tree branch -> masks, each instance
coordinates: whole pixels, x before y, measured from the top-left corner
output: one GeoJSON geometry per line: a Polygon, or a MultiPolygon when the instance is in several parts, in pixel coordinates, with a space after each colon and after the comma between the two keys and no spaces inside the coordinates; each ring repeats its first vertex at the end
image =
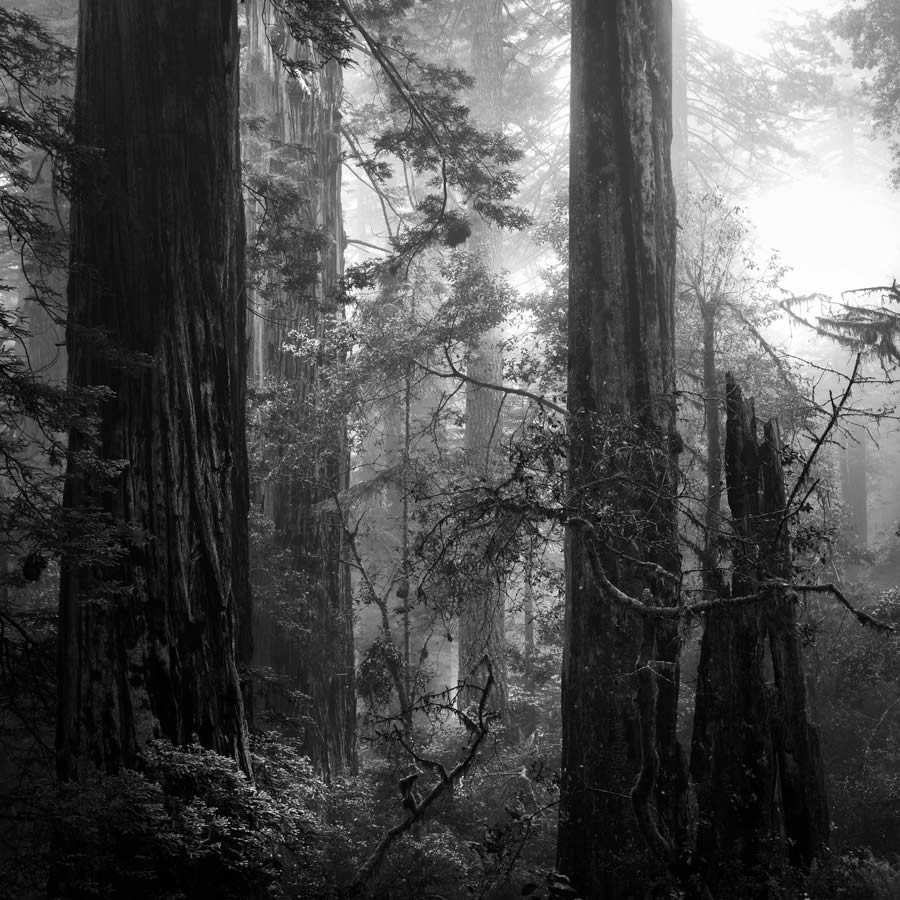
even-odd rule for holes
{"type": "Polygon", "coordinates": [[[857,620],[861,624],[866,627],[870,627],[881,633],[887,633],[892,634],[896,632],[895,626],[882,622],[869,614],[854,607],[842,592],[832,583],[822,585],[802,584],[793,584],[788,586],[792,589],[801,592],[828,593],[835,597],[857,620]]]}
{"type": "Polygon", "coordinates": [[[510,387],[480,380],[460,371],[454,363],[446,347],[444,353],[451,371],[446,373],[435,369],[418,360],[412,359],[413,363],[428,374],[438,378],[455,379],[485,389],[497,391],[504,394],[520,396],[530,400],[563,416],[568,417],[568,410],[543,396],[534,393],[526,389],[510,387]]]}
{"type": "Polygon", "coordinates": [[[817,440],[795,484],[784,508],[784,514],[779,522],[772,542],[773,546],[777,543],[781,533],[790,514],[793,502],[797,494],[807,477],[818,452],[826,440],[831,431],[836,424],[856,382],[857,375],[861,364],[861,354],[857,354],[855,364],[846,388],[839,402],[835,405],[832,399],[832,413],[824,430],[817,440]]]}
{"type": "Polygon", "coordinates": [[[567,520],[567,524],[583,527],[596,540],[587,542],[588,555],[593,574],[610,599],[649,619],[673,620],[731,606],[738,606],[765,601],[771,598],[774,591],[781,589],[796,592],[814,592],[831,594],[863,625],[884,633],[892,634],[896,632],[895,626],[882,622],[869,614],[854,607],[842,592],[833,584],[816,585],[773,580],[764,583],[760,590],[751,594],[719,598],[676,607],[659,607],[635,598],[623,592],[610,581],[601,562],[595,545],[597,538],[596,530],[592,524],[583,519],[573,517],[567,520]]]}
{"type": "Polygon", "coordinates": [[[478,705],[477,718],[477,728],[472,742],[466,749],[466,754],[448,774],[440,765],[428,766],[438,772],[439,780],[420,803],[416,804],[405,819],[386,832],[370,856],[359,868],[349,889],[349,896],[359,896],[363,891],[367,883],[381,867],[387,854],[398,839],[424,817],[427,810],[448,790],[467,774],[477,756],[480,746],[489,731],[485,719],[487,699],[494,683],[494,675],[489,659],[485,656],[481,662],[487,666],[488,676],[478,705]]]}

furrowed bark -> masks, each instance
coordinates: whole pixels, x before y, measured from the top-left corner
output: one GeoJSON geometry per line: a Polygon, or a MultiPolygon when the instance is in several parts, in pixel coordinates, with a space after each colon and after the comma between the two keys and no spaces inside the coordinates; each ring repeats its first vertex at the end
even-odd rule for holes
{"type": "Polygon", "coordinates": [[[149,4],[130,0],[81,0],[76,101],[77,139],[101,157],[78,171],[71,215],[72,238],[68,331],[70,381],[77,386],[105,386],[114,392],[101,406],[99,452],[103,459],[124,461],[124,471],[108,480],[80,464],[87,439],[83,429],[73,428],[65,504],[73,509],[103,508],[135,531],[126,555],[114,565],[90,565],[76,558],[63,561],[60,600],[60,686],[57,744],[59,774],[65,778],[134,765],[147,741],[160,736],[182,745],[194,740],[236,759],[247,773],[251,769],[236,660],[237,620],[248,616],[247,515],[248,494],[245,436],[244,237],[238,138],[238,39],[235,7],[224,0],[199,0],[186,6],[169,0],[149,4]]]}
{"type": "MultiPolygon", "coordinates": [[[[507,698],[505,635],[505,585],[489,559],[485,559],[477,572],[469,596],[461,603],[459,625],[459,678],[469,686],[460,694],[463,705],[477,704],[483,691],[489,662],[494,674],[494,686],[489,700],[492,711],[504,711],[507,698]]],[[[477,126],[489,132],[502,131],[502,66],[503,6],[500,0],[474,0],[470,3],[472,54],[472,71],[476,81],[472,105],[473,119],[477,126]]],[[[475,477],[488,478],[494,450],[502,433],[502,394],[470,382],[466,386],[466,414],[465,447],[475,477]]],[[[502,383],[502,355],[499,347],[500,333],[493,330],[483,335],[469,348],[467,372],[475,380],[496,384],[502,383]]],[[[490,274],[499,275],[501,271],[502,237],[500,231],[482,220],[476,212],[472,216],[472,234],[470,242],[481,263],[490,274]]]]}
{"type": "MultiPolygon", "coordinates": [[[[691,764],[698,802],[697,855],[707,863],[732,859],[739,865],[751,868],[760,857],[763,841],[772,834],[776,822],[772,801],[775,774],[771,736],[768,727],[768,704],[765,688],[765,615],[763,602],[745,606],[715,609],[707,613],[699,666],[691,764]]],[[[727,388],[727,416],[725,458],[729,502],[736,535],[731,594],[739,596],[759,590],[754,535],[760,516],[760,465],[753,403],[744,401],[738,388],[731,382],[727,388]]]]}
{"type": "Polygon", "coordinates": [[[321,399],[321,389],[342,361],[302,359],[283,349],[293,328],[323,339],[343,268],[343,232],[340,194],[341,152],[339,128],[343,70],[334,60],[300,77],[290,76],[273,50],[273,41],[286,59],[302,58],[315,63],[315,50],[297,45],[278,13],[262,0],[247,0],[249,78],[245,100],[248,113],[264,118],[265,135],[245,134],[245,143],[256,166],[301,188],[302,200],[296,214],[311,233],[320,228],[324,241],[319,251],[307,250],[299,262],[316,271],[308,284],[285,285],[279,271],[266,272],[266,291],[251,293],[250,366],[252,379],[257,386],[286,388],[291,401],[287,423],[277,423],[265,452],[269,475],[254,486],[254,502],[273,524],[278,544],[288,550],[297,593],[293,610],[281,611],[259,604],[253,622],[255,666],[273,670],[277,679],[255,685],[260,713],[273,712],[302,722],[302,748],[325,776],[356,771],[355,673],[353,653],[352,600],[343,525],[340,515],[323,506],[347,486],[349,463],[345,422],[331,418],[321,399]]]}
{"type": "Polygon", "coordinates": [[[742,888],[751,896],[766,896],[765,870],[785,856],[795,865],[809,864],[827,840],[828,820],[817,734],[808,719],[802,658],[796,626],[795,605],[781,586],[790,574],[790,551],[783,521],[787,505],[777,422],[766,423],[763,442],[759,441],[753,401],[745,401],[729,374],[726,383],[726,436],[725,461],[728,495],[734,530],[732,596],[762,593],[760,603],[710,609],[701,647],[691,766],[698,802],[697,854],[712,890],[724,890],[738,874],[749,879],[742,888]]]}
{"type": "MultiPolygon", "coordinates": [[[[673,386],[674,198],[669,159],[671,139],[671,4],[636,0],[575,1],[572,12],[569,370],[568,401],[570,416],[569,487],[574,523],[566,530],[567,612],[563,673],[563,746],[558,867],[582,895],[600,898],[631,897],[646,889],[657,865],[630,803],[632,788],[648,784],[641,748],[641,713],[649,709],[635,686],[636,661],[642,656],[642,621],[598,581],[590,560],[595,551],[612,584],[635,598],[649,590],[658,606],[676,605],[675,585],[641,560],[675,573],[679,568],[674,507],[675,439],[673,386]],[[617,453],[618,429],[639,443],[634,454],[617,453]],[[591,530],[575,526],[574,516],[592,522],[602,539],[593,551],[591,530]]],[[[659,766],[652,807],[642,810],[679,842],[684,822],[685,768],[675,736],[678,684],[678,633],[673,623],[658,623],[655,655],[668,671],[666,679],[657,679],[655,737],[659,766]]]]}

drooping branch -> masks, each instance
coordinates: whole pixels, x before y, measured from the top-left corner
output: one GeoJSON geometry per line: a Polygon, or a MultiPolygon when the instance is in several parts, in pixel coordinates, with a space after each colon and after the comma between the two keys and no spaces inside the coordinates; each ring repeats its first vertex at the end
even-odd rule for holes
{"type": "MultiPolygon", "coordinates": [[[[443,144],[434,124],[415,96],[415,91],[411,88],[385,52],[381,43],[374,38],[344,0],[338,0],[339,6],[365,42],[383,72],[406,105],[411,115],[421,126],[433,142],[436,151],[440,152],[443,144]]],[[[441,203],[439,213],[436,220],[419,243],[423,246],[436,231],[447,210],[449,191],[446,156],[442,152],[440,165],[441,203]]]]}
{"type": "Polygon", "coordinates": [[[897,302],[900,302],[900,285],[895,279],[891,285],[880,285],[843,291],[842,296],[849,294],[869,294],[881,292],[885,293],[887,297],[897,302]]]}
{"type": "Polygon", "coordinates": [[[772,362],[782,382],[790,389],[794,389],[794,383],[782,357],[764,336],[752,321],[738,305],[729,303],[728,306],[742,324],[747,328],[749,333],[753,336],[759,346],[772,362]]]}
{"type": "Polygon", "coordinates": [[[835,597],[857,620],[863,626],[872,628],[881,633],[892,634],[896,632],[895,626],[882,622],[869,614],[853,606],[843,593],[832,583],[822,585],[808,584],[793,584],[788,586],[794,590],[800,592],[828,593],[835,597]]]}

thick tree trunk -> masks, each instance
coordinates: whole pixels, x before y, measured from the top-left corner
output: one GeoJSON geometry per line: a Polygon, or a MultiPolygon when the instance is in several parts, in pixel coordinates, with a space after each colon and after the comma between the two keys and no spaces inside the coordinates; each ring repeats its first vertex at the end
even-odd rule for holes
{"type": "Polygon", "coordinates": [[[680,202],[688,188],[690,177],[690,166],[688,120],[688,75],[687,71],[688,51],[687,16],[686,0],[673,0],[673,124],[672,161],[673,179],[680,202]]]}
{"type": "MultiPolygon", "coordinates": [[[[494,685],[489,703],[490,710],[501,711],[506,707],[507,689],[505,639],[505,585],[491,560],[485,560],[473,580],[472,589],[461,605],[459,628],[459,678],[470,686],[461,696],[464,705],[478,704],[487,676],[487,663],[491,667],[494,685]]],[[[476,82],[472,105],[473,120],[478,127],[491,132],[502,131],[502,26],[503,6],[501,0],[473,0],[469,7],[472,20],[472,69],[476,82]]],[[[466,415],[465,448],[476,477],[488,478],[494,449],[502,433],[501,400],[499,392],[469,384],[466,389],[466,415]]],[[[468,374],[481,381],[496,384],[502,383],[502,359],[499,333],[491,330],[469,349],[468,374]]],[[[474,213],[471,243],[483,266],[491,275],[499,275],[501,268],[502,238],[498,229],[485,223],[474,213]]]]}
{"type": "Polygon", "coordinates": [[[113,566],[76,558],[63,561],[60,601],[60,683],[57,746],[59,775],[68,779],[94,767],[107,771],[134,764],[147,741],[160,736],[182,745],[195,739],[251,769],[234,646],[240,608],[249,609],[247,554],[247,475],[245,437],[244,238],[238,138],[238,39],[235,5],[219,0],[200,0],[186,5],[167,0],[81,0],[76,99],[77,139],[99,156],[78,170],[71,217],[72,244],[69,289],[69,379],[76,386],[105,386],[113,392],[102,404],[99,426],[99,455],[125,467],[107,480],[79,463],[88,439],[82,429],[73,429],[65,504],[75,511],[103,507],[132,532],[127,555],[113,566]]]}
{"type": "Polygon", "coordinates": [[[350,579],[342,524],[337,513],[323,510],[323,505],[348,486],[348,454],[345,424],[324,407],[321,391],[341,360],[303,361],[282,349],[293,328],[324,338],[328,320],[324,312],[334,303],[343,266],[343,233],[340,195],[341,155],[339,129],[342,77],[340,65],[334,60],[298,79],[288,74],[273,51],[272,42],[286,58],[311,57],[311,49],[298,46],[277,14],[261,0],[247,0],[246,9],[248,33],[248,113],[265,118],[266,136],[246,135],[254,162],[265,172],[286,179],[301,190],[296,214],[306,229],[323,234],[324,242],[318,249],[293,248],[299,264],[315,272],[305,284],[286,284],[278,271],[267,272],[265,290],[251,294],[251,374],[256,384],[287,391],[289,408],[283,421],[262,425],[269,473],[254,491],[261,512],[272,521],[279,545],[289,551],[296,596],[290,610],[278,610],[259,603],[254,620],[255,666],[274,670],[276,677],[257,698],[265,711],[286,714],[303,721],[302,746],[316,767],[326,775],[356,771],[355,713],[356,709],[350,579]]]}
{"type": "MultiPolygon", "coordinates": [[[[777,864],[783,843],[793,864],[809,864],[825,843],[828,827],[823,775],[817,735],[808,721],[804,679],[793,600],[777,587],[768,599],[737,606],[726,606],[709,612],[701,647],[692,754],[692,774],[696,785],[699,821],[697,851],[712,890],[724,890],[739,873],[748,880],[742,889],[750,896],[766,896],[765,873],[767,865],[777,864]]],[[[740,389],[728,376],[726,394],[727,427],[725,465],[734,532],[732,596],[746,596],[766,590],[766,581],[788,578],[790,570],[789,547],[784,519],[786,501],[777,423],[766,424],[764,442],[759,442],[753,402],[742,399],[740,389]]]]}
{"type": "Polygon", "coordinates": [[[642,0],[578,0],[573,4],[570,210],[569,406],[570,414],[569,487],[573,517],[590,521],[601,541],[592,549],[593,531],[574,523],[567,529],[567,607],[562,696],[563,734],[561,800],[558,866],[582,895],[596,898],[640,896],[679,841],[684,824],[685,768],[675,736],[679,643],[676,629],[645,624],[605,590],[592,569],[590,556],[595,548],[609,579],[623,591],[663,606],[677,603],[675,580],[658,573],[679,571],[674,505],[675,454],[680,450],[674,426],[673,319],[675,217],[669,154],[671,139],[671,4],[642,0]],[[637,440],[633,452],[616,452],[637,440]]]}

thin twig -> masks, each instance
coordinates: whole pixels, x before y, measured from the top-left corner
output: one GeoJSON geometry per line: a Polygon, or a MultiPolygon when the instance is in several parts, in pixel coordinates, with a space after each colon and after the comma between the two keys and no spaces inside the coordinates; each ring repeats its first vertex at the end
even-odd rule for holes
{"type": "Polygon", "coordinates": [[[443,372],[414,359],[415,364],[428,374],[438,378],[455,379],[485,389],[497,391],[501,393],[521,396],[558,413],[563,416],[568,416],[568,410],[543,396],[521,388],[516,388],[484,381],[462,372],[458,369],[445,347],[444,353],[451,370],[450,372],[443,372]]]}
{"type": "Polygon", "coordinates": [[[832,429],[836,424],[856,382],[858,371],[861,364],[861,354],[857,354],[855,364],[846,388],[840,400],[836,405],[832,401],[832,414],[824,430],[818,438],[794,486],[785,506],[785,514],[779,522],[772,543],[776,545],[784,527],[797,494],[807,477],[818,452],[825,442],[832,429]]]}

